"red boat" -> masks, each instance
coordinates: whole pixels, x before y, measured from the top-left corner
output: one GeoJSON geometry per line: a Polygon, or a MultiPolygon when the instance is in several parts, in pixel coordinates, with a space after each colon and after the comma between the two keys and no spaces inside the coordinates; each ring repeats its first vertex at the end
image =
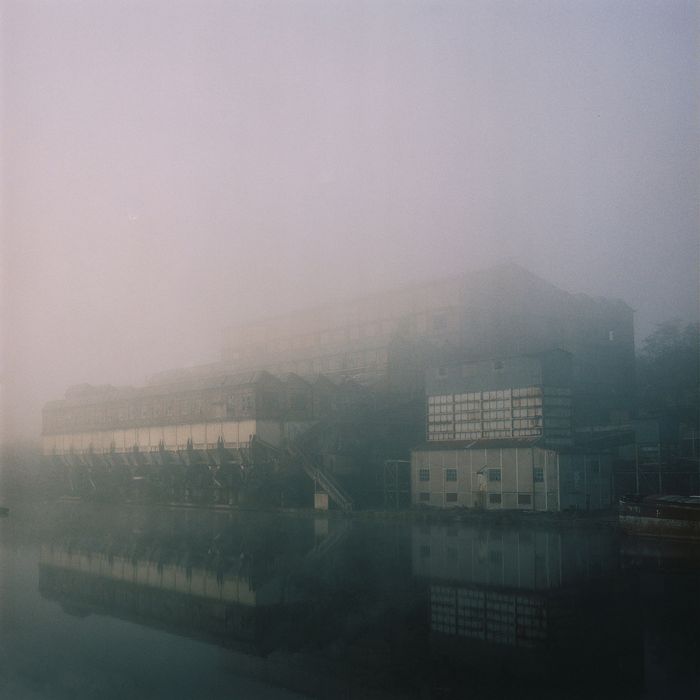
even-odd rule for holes
{"type": "Polygon", "coordinates": [[[700,496],[655,495],[649,496],[630,495],[621,498],[619,504],[619,519],[621,527],[627,534],[688,539],[700,539],[700,496]]]}

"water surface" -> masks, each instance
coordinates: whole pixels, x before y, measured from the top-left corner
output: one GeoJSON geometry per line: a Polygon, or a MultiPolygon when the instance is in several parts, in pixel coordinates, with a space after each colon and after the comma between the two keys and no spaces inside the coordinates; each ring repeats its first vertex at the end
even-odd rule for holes
{"type": "Polygon", "coordinates": [[[428,525],[394,521],[317,517],[310,515],[239,513],[61,503],[17,507],[0,525],[0,698],[120,698],[463,697],[700,698],[700,578],[697,551],[677,545],[621,539],[611,528],[557,529],[533,522],[527,526],[428,525]]]}

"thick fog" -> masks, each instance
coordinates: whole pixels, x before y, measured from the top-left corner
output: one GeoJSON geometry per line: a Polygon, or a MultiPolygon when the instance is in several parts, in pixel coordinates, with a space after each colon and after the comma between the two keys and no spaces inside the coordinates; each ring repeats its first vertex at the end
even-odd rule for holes
{"type": "Polygon", "coordinates": [[[156,370],[218,360],[223,326],[237,321],[510,260],[570,291],[622,298],[635,308],[639,337],[667,318],[695,319],[698,313],[699,60],[697,3],[664,0],[511,2],[295,1],[9,1],[2,2],[2,314],[3,406],[6,437],[38,435],[41,405],[77,382],[138,384],[156,370]]]}

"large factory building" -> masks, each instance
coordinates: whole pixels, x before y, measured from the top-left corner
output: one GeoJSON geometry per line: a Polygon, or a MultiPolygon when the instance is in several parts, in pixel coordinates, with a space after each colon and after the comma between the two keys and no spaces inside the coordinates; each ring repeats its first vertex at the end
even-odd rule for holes
{"type": "Polygon", "coordinates": [[[474,273],[361,298],[342,304],[307,310],[229,328],[225,334],[222,362],[238,371],[264,369],[274,373],[294,372],[303,376],[321,374],[349,377],[400,393],[415,391],[422,395],[424,371],[427,365],[544,351],[557,348],[571,352],[575,418],[578,424],[600,424],[629,416],[634,396],[634,338],[632,309],[624,302],[571,294],[552,285],[516,265],[503,265],[474,273]]]}
{"type": "MultiPolygon", "coordinates": [[[[99,460],[110,475],[127,463],[133,471],[151,454],[150,464],[173,463],[183,470],[198,461],[200,466],[243,468],[253,463],[252,443],[281,451],[289,458],[289,445],[303,441],[305,453],[316,453],[316,466],[305,469],[321,487],[323,465],[345,464],[345,472],[361,471],[366,481],[385,459],[407,459],[411,447],[424,438],[426,369],[433,366],[439,372],[471,362],[491,362],[491,358],[540,353],[557,349],[571,377],[565,394],[544,399],[566,401],[573,426],[601,425],[630,417],[634,393],[633,311],[623,302],[570,294],[512,264],[455,277],[369,296],[344,303],[300,311],[227,329],[220,361],[192,368],[163,371],[141,388],[81,387],[69,389],[64,399],[47,404],[43,417],[43,453],[75,468],[90,470],[99,460]],[[356,423],[350,426],[345,418],[354,412],[356,423]]],[[[471,420],[460,420],[453,439],[472,439],[478,430],[471,420]]],[[[565,438],[554,416],[546,427],[550,441],[565,438]]],[[[523,421],[512,426],[521,438],[529,437],[523,421]]],[[[433,417],[430,430],[444,429],[433,417]]],[[[562,388],[547,382],[548,391],[562,388]]],[[[518,401],[536,397],[511,396],[518,401]]],[[[283,461],[280,453],[268,460],[283,461]]]]}

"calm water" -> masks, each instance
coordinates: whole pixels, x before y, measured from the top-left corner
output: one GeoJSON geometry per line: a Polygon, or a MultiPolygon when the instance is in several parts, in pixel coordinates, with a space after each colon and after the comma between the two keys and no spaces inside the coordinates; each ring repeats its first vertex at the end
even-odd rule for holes
{"type": "Polygon", "coordinates": [[[669,545],[621,540],[610,530],[560,531],[534,526],[519,529],[432,525],[292,516],[57,504],[16,508],[0,525],[0,698],[184,698],[403,697],[700,698],[700,560],[697,552],[669,545]]]}

